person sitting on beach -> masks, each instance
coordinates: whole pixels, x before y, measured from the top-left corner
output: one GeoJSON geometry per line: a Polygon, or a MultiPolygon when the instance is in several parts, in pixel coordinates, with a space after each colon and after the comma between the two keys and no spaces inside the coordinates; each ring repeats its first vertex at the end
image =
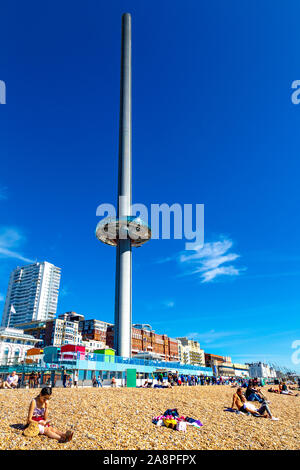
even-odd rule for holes
{"type": "Polygon", "coordinates": [[[39,428],[39,434],[44,435],[50,438],[55,439],[62,443],[67,442],[71,440],[73,436],[73,432],[69,430],[65,433],[61,432],[55,428],[50,425],[50,420],[48,420],[48,401],[50,400],[52,393],[52,389],[49,387],[44,387],[36,398],[31,401],[28,414],[27,425],[33,422],[38,422],[39,428]]]}
{"type": "Polygon", "coordinates": [[[18,374],[17,376],[16,371],[14,371],[9,375],[7,376],[6,383],[8,386],[8,388],[17,388],[18,382],[18,374]]]}
{"type": "Polygon", "coordinates": [[[272,387],[268,389],[268,392],[272,393],[276,393],[279,394],[280,393],[279,390],[276,389],[272,387]]]}
{"type": "Polygon", "coordinates": [[[250,413],[254,416],[261,416],[265,418],[269,418],[274,421],[278,421],[278,418],[273,417],[269,408],[266,402],[265,401],[259,409],[257,409],[252,403],[248,403],[244,395],[241,387],[239,387],[236,392],[233,396],[232,404],[231,409],[235,409],[235,407],[236,407],[238,411],[245,413],[250,413]]]}
{"type": "Polygon", "coordinates": [[[116,387],[117,385],[115,377],[113,376],[111,381],[111,385],[112,387],[116,387]]]}
{"type": "Polygon", "coordinates": [[[7,381],[4,381],[1,377],[0,380],[0,389],[10,389],[12,388],[7,381]]]}
{"type": "Polygon", "coordinates": [[[246,391],[245,394],[247,400],[250,401],[257,401],[261,403],[263,403],[264,399],[260,389],[257,389],[252,380],[250,380],[246,391]]]}
{"type": "Polygon", "coordinates": [[[285,382],[281,382],[283,383],[279,385],[279,393],[282,394],[296,396],[298,396],[298,394],[294,394],[293,392],[289,391],[285,382]]]}

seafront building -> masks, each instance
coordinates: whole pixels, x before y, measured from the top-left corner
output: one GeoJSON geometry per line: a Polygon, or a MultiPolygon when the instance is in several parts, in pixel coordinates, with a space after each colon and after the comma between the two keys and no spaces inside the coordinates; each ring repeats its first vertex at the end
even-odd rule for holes
{"type": "Polygon", "coordinates": [[[45,346],[61,346],[67,344],[72,344],[77,345],[81,344],[82,337],[79,331],[79,321],[69,321],[64,318],[57,318],[57,319],[46,322],[45,337],[45,346]]]}
{"type": "Polygon", "coordinates": [[[45,321],[32,321],[34,322],[30,322],[20,323],[15,325],[15,328],[23,330],[26,334],[32,335],[35,338],[39,340],[39,343],[40,347],[44,347],[46,345],[45,340],[45,335],[47,322],[45,321]]]}
{"type": "Polygon", "coordinates": [[[220,364],[216,367],[217,373],[217,375],[225,377],[249,377],[249,366],[247,365],[235,363],[227,362],[222,362],[224,363],[220,364]]]}
{"type": "Polygon", "coordinates": [[[108,328],[113,326],[114,324],[95,319],[89,319],[85,320],[84,317],[79,321],[79,330],[82,336],[83,340],[87,341],[90,340],[100,341],[106,344],[107,340],[107,332],[108,328]]]}
{"type": "MultiPolygon", "coordinates": [[[[132,347],[131,353],[132,357],[140,353],[156,353],[160,359],[166,361],[172,361],[179,362],[178,343],[177,339],[170,338],[166,335],[156,333],[149,324],[134,324],[131,329],[132,333],[131,343],[132,347]]],[[[109,347],[114,349],[114,325],[107,327],[107,344],[109,347]]]]}
{"type": "Polygon", "coordinates": [[[13,328],[0,327],[0,365],[4,366],[17,364],[24,360],[27,350],[28,350],[35,346],[38,342],[33,336],[26,334],[22,330],[13,328]]]}
{"type": "Polygon", "coordinates": [[[228,356],[222,356],[214,354],[206,353],[205,354],[205,365],[209,367],[212,367],[216,365],[220,365],[224,363],[225,362],[230,363],[232,362],[230,357],[228,356]]]}
{"type": "Polygon", "coordinates": [[[13,327],[18,324],[35,321],[44,321],[54,318],[56,314],[61,273],[60,269],[52,264],[45,261],[46,262],[38,262],[14,269],[10,276],[4,309],[2,319],[2,326],[6,326],[13,327]]]}
{"type": "Polygon", "coordinates": [[[269,366],[268,364],[261,362],[257,362],[255,363],[249,363],[247,364],[249,368],[249,374],[251,377],[264,378],[276,378],[277,374],[274,368],[269,366]]]}
{"type": "Polygon", "coordinates": [[[192,364],[205,365],[205,355],[204,350],[200,348],[200,342],[190,339],[186,337],[177,337],[178,344],[179,358],[180,362],[184,364],[192,364]]]}

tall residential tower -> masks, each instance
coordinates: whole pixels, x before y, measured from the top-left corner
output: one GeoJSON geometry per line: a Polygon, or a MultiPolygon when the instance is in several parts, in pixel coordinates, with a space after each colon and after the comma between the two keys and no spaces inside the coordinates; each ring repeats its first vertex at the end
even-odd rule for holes
{"type": "Polygon", "coordinates": [[[56,315],[61,272],[59,268],[47,262],[38,262],[22,267],[18,267],[11,272],[7,294],[2,319],[2,326],[7,326],[12,327],[18,324],[29,322],[36,320],[46,320],[53,319],[56,315]]]}

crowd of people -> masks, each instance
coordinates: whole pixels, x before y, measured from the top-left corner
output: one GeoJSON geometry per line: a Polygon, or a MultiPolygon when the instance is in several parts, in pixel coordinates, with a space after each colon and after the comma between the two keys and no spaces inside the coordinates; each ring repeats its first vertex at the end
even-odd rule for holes
{"type": "Polygon", "coordinates": [[[229,378],[210,376],[198,375],[189,375],[178,374],[178,372],[173,373],[169,372],[165,377],[162,372],[152,376],[152,378],[157,380],[157,383],[154,383],[154,380],[146,380],[142,387],[143,388],[169,388],[175,386],[195,386],[199,385],[203,386],[206,385],[229,385],[236,386],[240,385],[244,383],[244,379],[239,377],[229,377],[229,378]]]}
{"type": "MultiPolygon", "coordinates": [[[[246,413],[258,417],[263,416],[261,417],[269,418],[274,421],[279,420],[272,415],[269,405],[271,404],[260,387],[259,389],[259,383],[258,379],[250,379],[244,383],[242,387],[238,387],[236,392],[233,395],[231,409],[242,413],[246,413]],[[256,402],[260,403],[258,409],[252,402],[256,402]],[[247,389],[244,394],[243,387],[247,389]]],[[[272,387],[268,388],[268,392],[286,395],[297,396],[300,394],[292,392],[296,389],[290,385],[289,388],[285,381],[281,381],[278,385],[278,389],[272,387]]],[[[262,386],[265,386],[264,381],[260,381],[262,386]]],[[[298,379],[298,389],[300,384],[298,379]]]]}

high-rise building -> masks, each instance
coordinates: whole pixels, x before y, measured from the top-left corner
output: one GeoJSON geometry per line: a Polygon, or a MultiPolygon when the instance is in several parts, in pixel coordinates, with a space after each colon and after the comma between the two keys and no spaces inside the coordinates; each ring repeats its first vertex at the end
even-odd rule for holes
{"type": "Polygon", "coordinates": [[[59,268],[48,262],[37,262],[26,266],[18,267],[11,272],[4,309],[2,319],[2,326],[7,326],[12,327],[21,323],[25,323],[38,320],[43,321],[53,319],[56,315],[61,272],[59,268]]]}
{"type": "Polygon", "coordinates": [[[184,364],[195,364],[205,366],[205,355],[204,350],[200,348],[200,342],[184,337],[179,337],[175,339],[177,339],[179,343],[178,345],[180,362],[184,364]]]}

